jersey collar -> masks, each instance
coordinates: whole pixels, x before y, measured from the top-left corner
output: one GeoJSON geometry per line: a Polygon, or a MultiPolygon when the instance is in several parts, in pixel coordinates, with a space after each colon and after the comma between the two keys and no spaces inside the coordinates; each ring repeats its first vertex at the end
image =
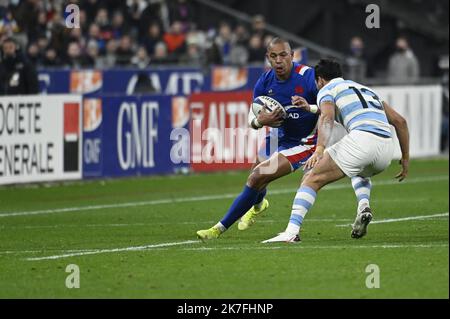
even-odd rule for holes
{"type": "Polygon", "coordinates": [[[293,76],[295,72],[295,68],[296,66],[294,62],[292,62],[291,70],[290,73],[289,77],[285,80],[280,80],[275,74],[275,78],[277,82],[282,83],[289,81],[293,76]]]}
{"type": "Polygon", "coordinates": [[[337,77],[339,78],[335,78],[329,81],[324,87],[324,88],[335,83],[336,83],[344,81],[345,80],[341,77],[337,77]]]}

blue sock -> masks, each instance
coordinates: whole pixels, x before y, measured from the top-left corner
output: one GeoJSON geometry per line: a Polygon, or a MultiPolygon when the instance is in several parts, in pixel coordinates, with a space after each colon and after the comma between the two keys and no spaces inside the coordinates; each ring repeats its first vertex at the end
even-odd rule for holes
{"type": "Polygon", "coordinates": [[[224,218],[219,222],[227,229],[235,222],[241,217],[255,204],[259,194],[261,193],[256,190],[251,188],[246,185],[243,191],[234,201],[224,218]]]}
{"type": "Polygon", "coordinates": [[[258,206],[256,207],[259,209],[265,196],[267,192],[267,189],[266,188],[259,192],[259,193],[255,202],[254,206],[258,206]]]}

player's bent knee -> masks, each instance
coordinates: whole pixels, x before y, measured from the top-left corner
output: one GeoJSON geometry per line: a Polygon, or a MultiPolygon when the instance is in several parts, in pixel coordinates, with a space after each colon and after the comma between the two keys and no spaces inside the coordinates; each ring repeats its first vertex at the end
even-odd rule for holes
{"type": "Polygon", "coordinates": [[[303,181],[303,184],[307,185],[312,188],[316,190],[318,190],[323,187],[326,183],[326,179],[324,175],[319,173],[320,174],[313,172],[315,171],[311,171],[305,177],[303,181]]]}
{"type": "Polygon", "coordinates": [[[255,170],[250,175],[247,180],[247,185],[251,188],[259,190],[263,188],[267,183],[267,177],[255,170]]]}

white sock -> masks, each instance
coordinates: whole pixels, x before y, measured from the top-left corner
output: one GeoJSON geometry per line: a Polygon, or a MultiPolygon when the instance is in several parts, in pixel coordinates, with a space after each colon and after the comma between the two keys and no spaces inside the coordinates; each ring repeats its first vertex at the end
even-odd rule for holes
{"type": "Polygon", "coordinates": [[[370,207],[370,197],[372,184],[370,178],[365,178],[358,176],[354,176],[356,177],[351,178],[352,185],[356,195],[358,202],[358,206],[357,213],[361,212],[364,208],[369,207],[370,207]]]}
{"type": "Polygon", "coordinates": [[[290,220],[288,225],[285,231],[290,234],[298,234],[304,218],[309,209],[311,208],[315,201],[316,196],[316,192],[311,188],[307,186],[301,186],[298,190],[296,194],[292,208],[290,220]]]}
{"type": "Polygon", "coordinates": [[[358,203],[358,212],[359,212],[363,211],[366,207],[370,207],[370,205],[369,200],[364,198],[365,199],[361,199],[358,203]]]}
{"type": "Polygon", "coordinates": [[[214,227],[219,229],[221,233],[225,232],[227,229],[221,222],[218,222],[214,227]]]}

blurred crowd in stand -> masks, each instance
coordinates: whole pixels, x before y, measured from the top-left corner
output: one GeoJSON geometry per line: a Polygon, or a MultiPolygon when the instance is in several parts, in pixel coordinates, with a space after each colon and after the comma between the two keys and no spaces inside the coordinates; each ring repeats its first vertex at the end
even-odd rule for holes
{"type": "MultiPolygon", "coordinates": [[[[266,46],[274,36],[266,31],[266,21],[263,15],[254,15],[251,24],[245,24],[234,21],[219,21],[214,25],[206,29],[200,29],[196,23],[198,19],[194,6],[187,0],[0,0],[0,95],[9,94],[29,94],[38,92],[36,68],[93,68],[102,69],[126,67],[146,68],[150,66],[167,65],[184,65],[198,67],[206,67],[210,65],[239,65],[264,64],[265,58],[266,46]],[[68,13],[64,11],[70,3],[79,7],[79,27],[67,28],[68,13]]],[[[420,64],[406,37],[400,35],[395,42],[395,49],[388,59],[387,68],[383,76],[385,84],[417,84],[420,79],[420,64]]],[[[366,50],[362,37],[356,35],[350,39],[345,66],[346,77],[363,83],[375,76],[375,71],[366,50]]],[[[439,67],[444,70],[442,80],[444,94],[443,98],[442,149],[448,149],[448,104],[448,56],[439,63],[439,67]]]]}

